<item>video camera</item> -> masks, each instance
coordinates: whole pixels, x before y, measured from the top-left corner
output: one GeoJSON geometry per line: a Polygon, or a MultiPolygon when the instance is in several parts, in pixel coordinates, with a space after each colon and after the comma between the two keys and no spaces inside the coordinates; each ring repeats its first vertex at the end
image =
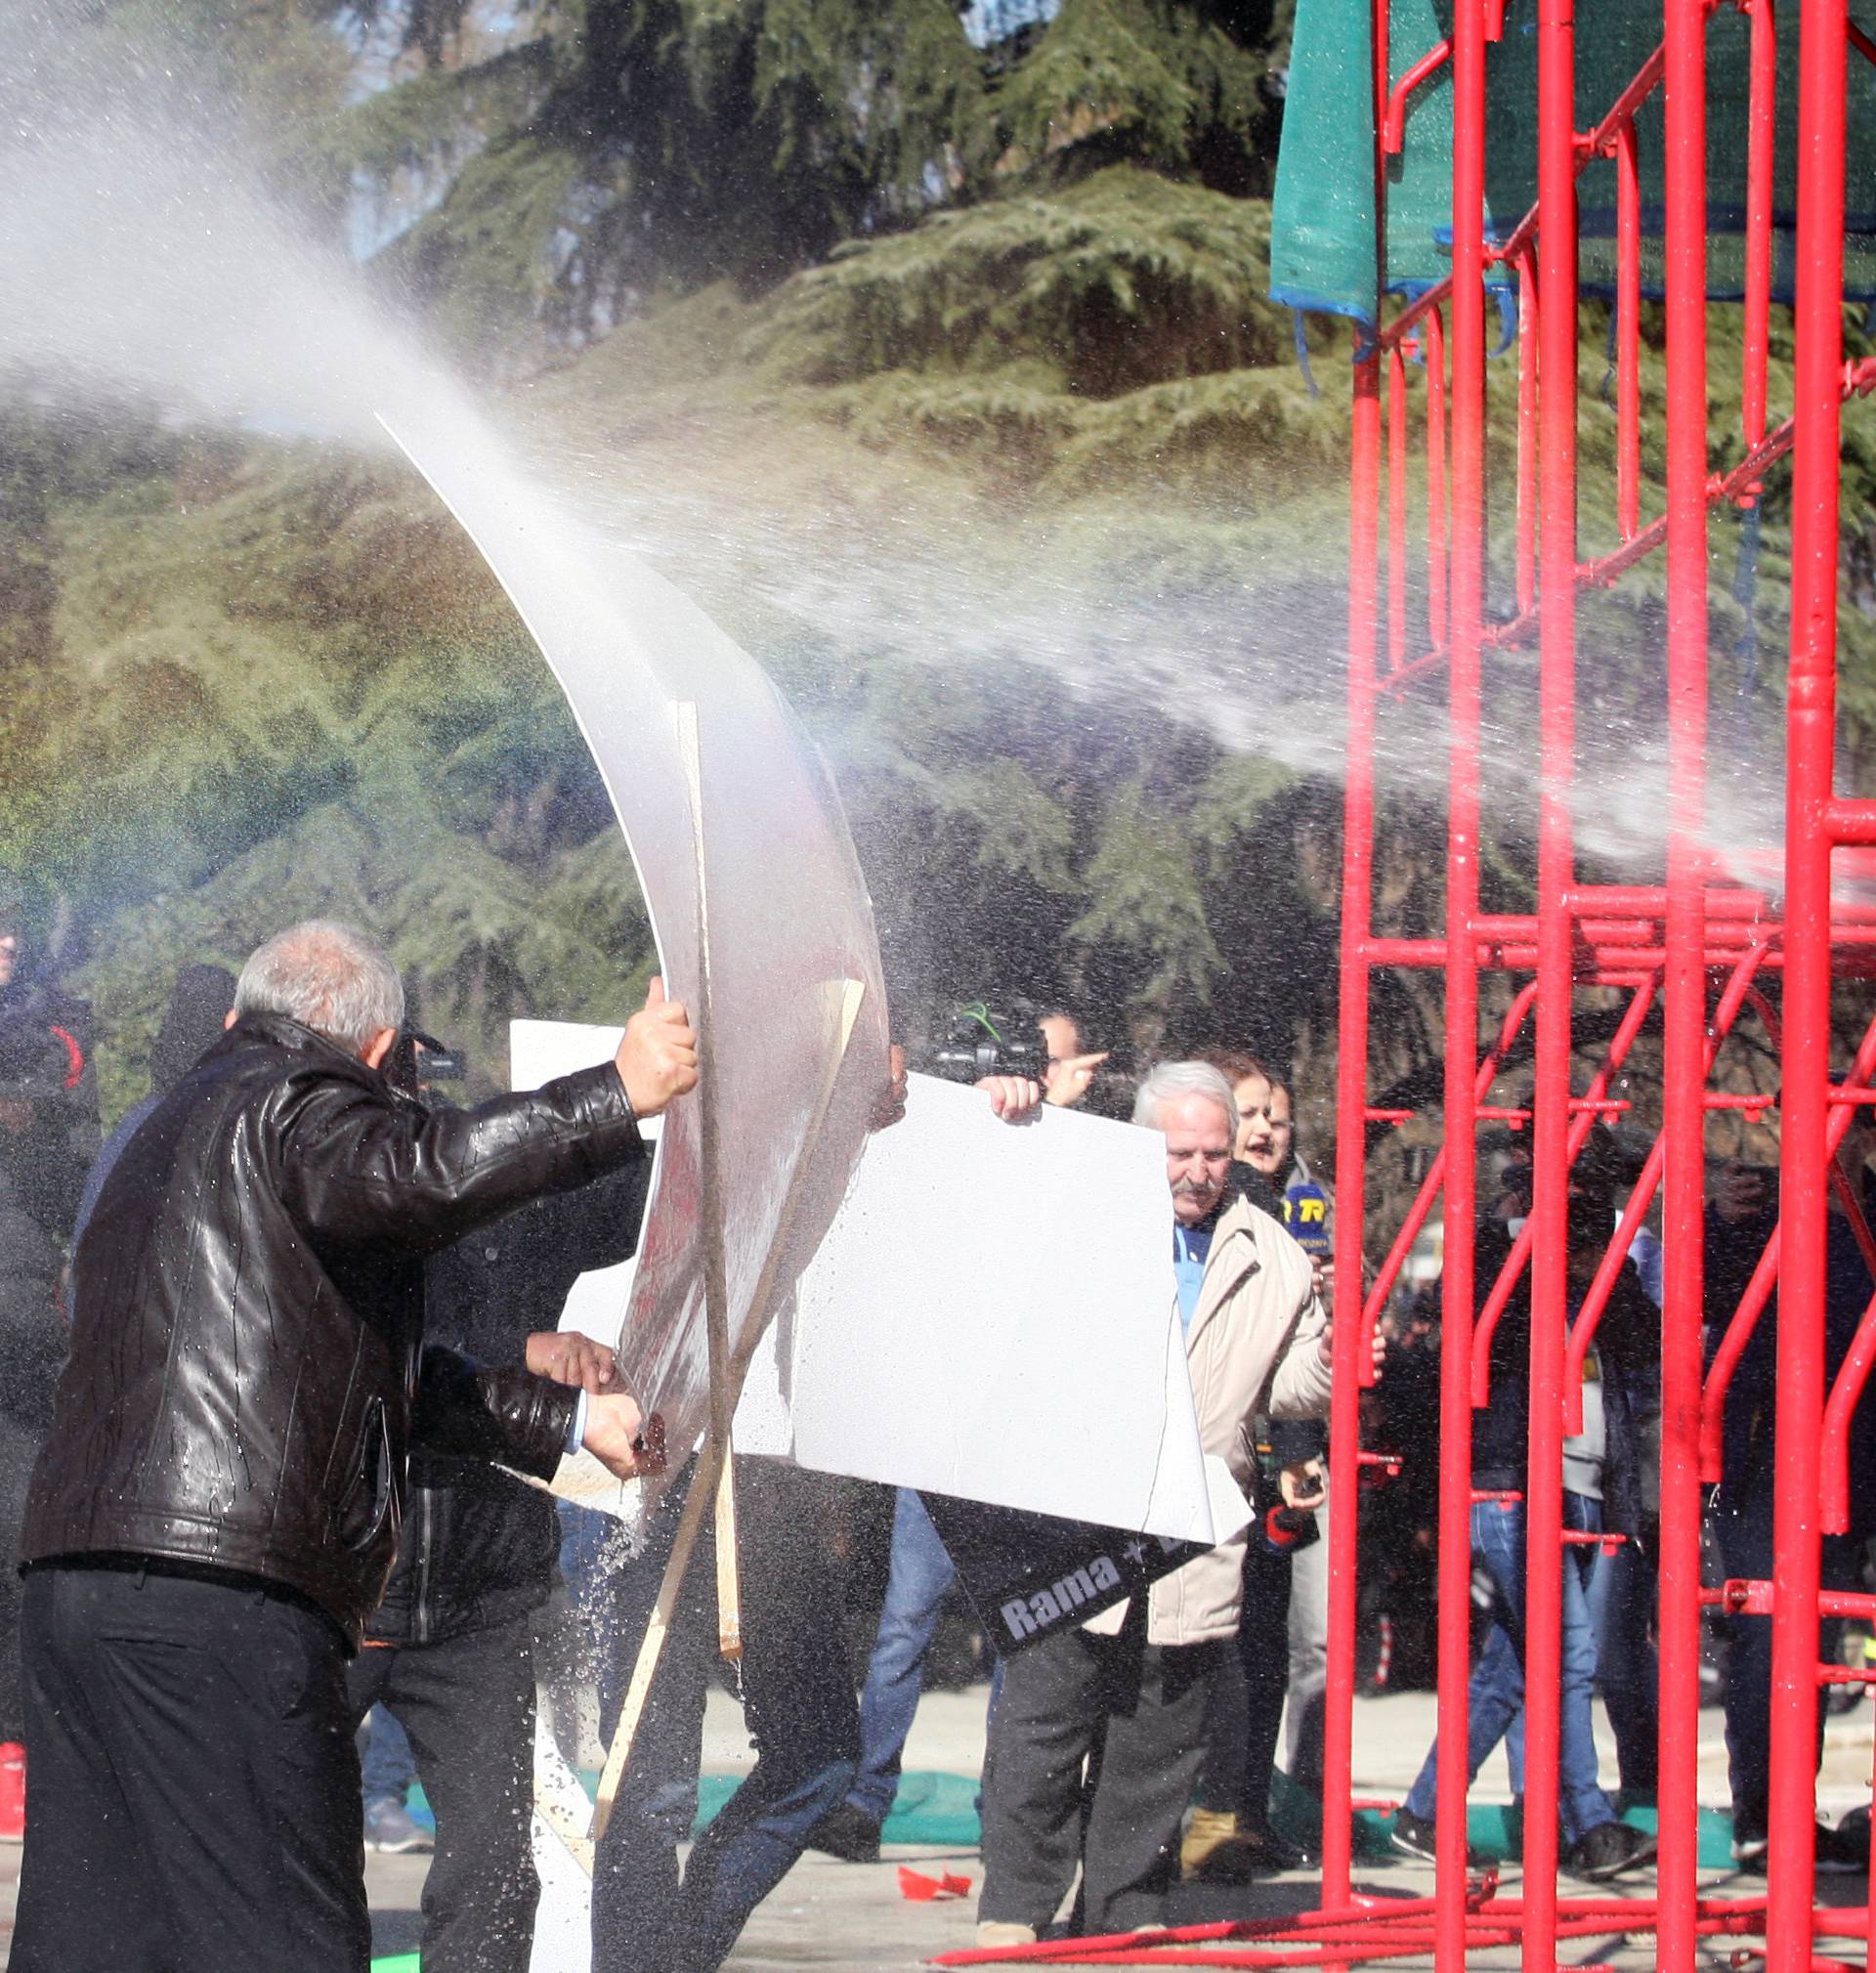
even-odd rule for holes
{"type": "Polygon", "coordinates": [[[1273,1553],[1292,1555],[1315,1542],[1320,1534],[1315,1509],[1294,1507],[1284,1500],[1281,1481],[1284,1466],[1293,1462],[1298,1446],[1276,1443],[1269,1420],[1259,1420],[1253,1439],[1254,1462],[1252,1499],[1258,1515],[1253,1530],[1273,1553]]]}
{"type": "Polygon", "coordinates": [[[973,1084],[988,1076],[1019,1076],[1043,1082],[1047,1066],[1046,1049],[1037,1024],[1039,1011],[1031,1002],[1012,999],[1007,1016],[994,1010],[988,1003],[974,1002],[958,1007],[946,1030],[921,1066],[931,1074],[959,1083],[973,1084]]]}
{"type": "Polygon", "coordinates": [[[383,1074],[392,1087],[407,1096],[417,1096],[425,1087],[439,1082],[462,1080],[466,1074],[467,1059],[465,1051],[448,1048],[435,1038],[411,1027],[401,1032],[384,1061],[383,1074]]]}

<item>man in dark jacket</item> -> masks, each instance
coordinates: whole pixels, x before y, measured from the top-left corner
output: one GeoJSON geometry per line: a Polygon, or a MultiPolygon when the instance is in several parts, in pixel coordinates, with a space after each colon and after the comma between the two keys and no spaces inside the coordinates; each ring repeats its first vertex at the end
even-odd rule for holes
{"type": "MultiPolygon", "coordinates": [[[[1776,1392],[1778,1304],[1775,1292],[1769,1299],[1731,1377],[1725,1403],[1722,1478],[1710,1500],[1708,1524],[1728,1580],[1770,1580],[1777,1467],[1773,1443],[1776,1392]]],[[[1732,1613],[1726,1619],[1727,1638],[1724,1701],[1733,1817],[1731,1854],[1740,1870],[1762,1872],[1767,1868],[1770,1769],[1771,1619],[1732,1613]]],[[[1776,1174],[1735,1164],[1722,1173],[1706,1216],[1705,1285],[1709,1339],[1716,1350],[1737,1308],[1777,1221],[1776,1174]]],[[[1828,1227],[1824,1337],[1827,1378],[1834,1383],[1873,1291],[1870,1274],[1841,1201],[1833,1190],[1828,1227]]],[[[1856,1563],[1876,1525],[1876,1415],[1865,1401],[1853,1417],[1850,1438],[1852,1525],[1847,1534],[1821,1538],[1820,1582],[1827,1591],[1858,1588],[1856,1563]]],[[[1848,1874],[1867,1869],[1867,1826],[1834,1829],[1820,1823],[1815,1833],[1815,1868],[1819,1873],[1848,1874]]],[[[1856,1131],[1845,1142],[1843,1163],[1861,1186],[1868,1137],[1856,1131]]],[[[1820,1625],[1819,1659],[1835,1657],[1842,1624],[1829,1618],[1820,1625]]],[[[1816,1717],[1818,1758],[1823,1746],[1824,1707],[1816,1717]]]]}
{"type": "Polygon", "coordinates": [[[467,1112],[424,1114],[394,1095],[378,1073],[402,1020],[402,986],[387,957],[350,927],[314,921],[270,939],[242,969],[233,1028],[151,1114],[107,1178],[75,1262],[72,1346],[27,1502],[22,1666],[35,1779],[11,1963],[15,1973],[209,1964],[359,1973],[369,1955],[359,1773],[343,1672],[395,1559],[407,1445],[493,1458],[545,1478],[579,1440],[623,1476],[654,1460],[629,1395],[592,1397],[524,1372],[490,1372],[422,1344],[422,1258],[541,1194],[568,1190],[645,1155],[634,1124],[696,1084],[696,1047],[682,1008],[655,992],[627,1027],[615,1061],[467,1112]]]}
{"type": "MultiPolygon", "coordinates": [[[[382,1701],[405,1729],[437,1825],[437,1852],[424,1885],[422,1953],[426,1973],[527,1973],[539,1886],[532,1855],[535,1615],[553,1587],[561,1525],[551,1497],[486,1463],[414,1447],[406,1517],[391,1582],[347,1676],[356,1718],[382,1701]]],[[[616,1387],[612,1351],[581,1336],[551,1331],[579,1273],[619,1264],[634,1254],[650,1180],[650,1159],[641,1159],[579,1190],[544,1198],[445,1249],[425,1269],[426,1336],[485,1363],[516,1363],[597,1392],[616,1387]]]]}

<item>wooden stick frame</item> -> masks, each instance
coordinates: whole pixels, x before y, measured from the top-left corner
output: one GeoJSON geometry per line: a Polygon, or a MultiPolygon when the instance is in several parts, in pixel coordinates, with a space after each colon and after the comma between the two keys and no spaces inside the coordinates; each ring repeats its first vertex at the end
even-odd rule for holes
{"type": "MultiPolygon", "coordinates": [[[[629,1760],[705,1511],[712,1509],[727,1461],[728,1436],[719,1438],[713,1427],[705,1437],[652,1615],[639,1649],[598,1787],[587,1852],[569,1846],[588,1870],[611,1817],[629,1760]]],[[[842,981],[836,1047],[830,1057],[751,1304],[755,1316],[731,1354],[723,1386],[730,1413],[771,1318],[767,1315],[794,1219],[806,1190],[807,1175],[851,1041],[866,989],[863,980],[842,981]]]]}
{"type": "Polygon", "coordinates": [[[728,1299],[721,1175],[721,1152],[715,1078],[713,998],[698,707],[695,701],[674,703],[678,744],[690,802],[696,882],[700,1135],[701,1221],[708,1357],[710,1437],[721,1449],[715,1492],[717,1599],[720,1654],[734,1662],[742,1656],[741,1611],[731,1445],[735,1396],[729,1387],[728,1299]]]}

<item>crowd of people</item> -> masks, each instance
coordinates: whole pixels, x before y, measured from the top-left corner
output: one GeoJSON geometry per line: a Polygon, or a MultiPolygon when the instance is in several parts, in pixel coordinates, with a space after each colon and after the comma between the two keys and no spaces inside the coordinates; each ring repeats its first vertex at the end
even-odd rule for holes
{"type": "MultiPolygon", "coordinates": [[[[540,1893],[532,1852],[536,1700],[569,1523],[537,1484],[582,1445],[621,1477],[664,1474],[667,1450],[606,1343],[558,1327],[574,1280],[635,1252],[652,1170],[638,1124],[691,1095],[700,1070],[689,1015],[655,983],[610,1063],[465,1109],[435,1088],[389,958],[350,926],[308,921],[265,942],[240,969],[187,968],[149,1052],[150,1090],[102,1137],[87,1011],[31,954],[25,894],[0,887],[0,1537],[21,1566],[0,1569],[0,1840],[23,1841],[15,1973],[202,1963],[362,1969],[370,1950],[362,1850],[436,1846],[422,1897],[427,1973],[522,1973],[540,1893]],[[434,1814],[434,1839],[405,1803],[413,1772],[434,1814]]],[[[1363,1434],[1396,1453],[1356,1503],[1327,1492],[1335,1201],[1299,1147],[1293,1092],[1272,1065],[1232,1050],[1149,1063],[1127,1081],[1072,1009],[1036,1015],[1036,1074],[990,1073],[979,1086],[1000,1118],[1091,1103],[1163,1138],[1169,1213],[1167,1301],[1138,1319],[1179,1323],[1204,1449],[1223,1459],[1254,1509],[1248,1528],[1126,1598],[993,1660],[982,1790],[982,1945],[1158,1926],[1181,1878],[1228,1885],[1315,1863],[1308,1815],[1279,1829],[1272,1808],[1285,1719],[1284,1793],[1320,1813],[1330,1513],[1361,1512],[1360,1612],[1375,1685],[1430,1676],[1439,1414],[1437,1295],[1405,1296],[1377,1326],[1363,1434]]],[[[719,1638],[708,1526],[672,1608],[620,1788],[594,1854],[591,1963],[602,1973],[707,1973],[726,1959],[750,1913],[809,1847],[860,1864],[878,1858],[925,1669],[959,1572],[921,1495],[893,1496],[883,1607],[862,1679],[840,1621],[849,1559],[827,1531],[827,1482],[786,1460],[774,1392],[747,1394],[735,1430],[744,1697],[757,1762],[695,1841],[705,1694],[719,1638]]],[[[1622,1813],[1654,1793],[1653,1480],[1659,1433],[1660,1249],[1645,1233],[1625,1258],[1584,1368],[1583,1430],[1564,1442],[1564,1521],[1580,1536],[1563,1561],[1558,1822],[1562,1868],[1591,1882],[1646,1867],[1652,1844],[1622,1813]],[[1617,1743],[1617,1776],[1599,1772],[1591,1709],[1599,1689],[1617,1743]]],[[[1520,1273],[1491,1335],[1489,1402],[1473,1414],[1471,1545],[1479,1609],[1468,1723],[1469,1775],[1504,1740],[1521,1794],[1528,1287],[1520,1273]]],[[[582,1542],[573,1622],[596,1625],[601,1735],[611,1736],[700,1464],[683,1446],[634,1554],[582,1542]]],[[[1775,1297],[1732,1379],[1710,1535],[1727,1577],[1770,1575],[1775,1297]]],[[[1729,1616],[1724,1681],[1738,1866],[1764,1868],[1769,1782],[1769,1620],[1729,1616]]],[[[1715,1181],[1706,1247],[1710,1307],[1731,1311],[1776,1226],[1768,1176],[1728,1166],[1715,1181]]],[[[1571,1320],[1610,1243],[1627,1176],[1610,1133],[1594,1131],[1572,1170],[1568,1222],[1571,1320]]],[[[1514,1256],[1530,1207],[1529,1162],[1510,1140],[1476,1243],[1481,1301],[1514,1256]]],[[[1842,1213],[1830,1240],[1830,1351],[1840,1362],[1873,1286],[1842,1213]]],[[[1389,1828],[1398,1850],[1432,1856],[1436,1764],[1433,1749],[1389,1828]]],[[[1819,1869],[1859,1868],[1869,1840],[1860,1816],[1817,1834],[1819,1869]]],[[[1870,1526],[1825,1542],[1825,1586],[1853,1587],[1870,1526]]],[[[1876,1432],[1854,1442],[1855,1510],[1876,1502],[1876,1432]]],[[[897,1051],[874,1121],[890,1129],[908,1100],[897,1051]]]]}

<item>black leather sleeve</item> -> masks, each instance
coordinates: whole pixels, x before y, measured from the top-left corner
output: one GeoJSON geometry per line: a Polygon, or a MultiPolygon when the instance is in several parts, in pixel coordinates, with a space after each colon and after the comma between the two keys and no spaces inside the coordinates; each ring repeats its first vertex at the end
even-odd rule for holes
{"type": "Polygon", "coordinates": [[[549,1083],[539,1091],[501,1096],[469,1110],[443,1108],[427,1113],[393,1101],[373,1078],[311,1074],[282,1105],[280,1142],[282,1193],[308,1232],[351,1242],[392,1241],[406,1251],[429,1252],[542,1194],[562,1192],[646,1155],[617,1069],[606,1063],[549,1083]]]}
{"type": "Polygon", "coordinates": [[[429,1345],[422,1352],[411,1433],[415,1443],[433,1454],[487,1459],[543,1480],[551,1478],[565,1449],[578,1402],[578,1390],[522,1370],[483,1368],[455,1351],[429,1345]]]}

